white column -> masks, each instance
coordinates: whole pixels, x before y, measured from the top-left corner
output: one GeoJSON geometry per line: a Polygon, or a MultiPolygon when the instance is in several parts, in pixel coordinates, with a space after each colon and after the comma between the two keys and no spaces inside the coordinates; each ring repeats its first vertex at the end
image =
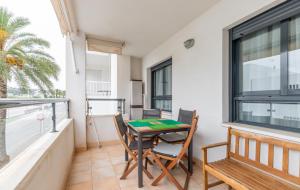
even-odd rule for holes
{"type": "Polygon", "coordinates": [[[70,117],[74,118],[75,140],[75,148],[78,150],[84,150],[87,148],[86,135],[86,85],[85,81],[86,73],[85,66],[86,68],[86,43],[85,34],[79,33],[76,37],[72,37],[72,41],[67,37],[66,44],[66,97],[71,100],[70,107],[70,117]]]}

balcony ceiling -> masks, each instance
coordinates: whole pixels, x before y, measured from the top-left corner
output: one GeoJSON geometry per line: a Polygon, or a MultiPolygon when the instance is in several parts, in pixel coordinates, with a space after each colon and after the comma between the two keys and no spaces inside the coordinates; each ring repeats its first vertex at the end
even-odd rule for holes
{"type": "Polygon", "coordinates": [[[75,14],[79,29],[87,34],[107,39],[111,39],[125,41],[125,47],[123,51],[123,54],[141,57],[148,53],[161,43],[166,40],[214,4],[220,0],[75,0],[74,3],[75,14]]]}

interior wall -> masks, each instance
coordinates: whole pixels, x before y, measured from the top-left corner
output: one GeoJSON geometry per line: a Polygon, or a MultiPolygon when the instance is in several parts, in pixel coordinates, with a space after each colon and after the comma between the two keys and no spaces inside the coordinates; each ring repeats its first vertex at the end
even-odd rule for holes
{"type": "Polygon", "coordinates": [[[117,55],[117,98],[125,98],[125,109],[127,114],[129,110],[130,94],[130,90],[129,92],[130,86],[131,68],[131,58],[130,56],[122,55],[117,55]]]}
{"type": "MultiPolygon", "coordinates": [[[[228,46],[226,46],[226,38],[224,41],[224,36],[229,35],[226,32],[229,28],[250,18],[258,14],[283,1],[269,0],[263,0],[257,1],[247,0],[243,1],[237,0],[223,0],[218,3],[194,20],[189,24],[147,55],[143,57],[143,79],[145,82],[145,97],[146,107],[150,107],[151,90],[150,85],[150,68],[156,64],[167,58],[172,57],[173,62],[172,69],[172,117],[176,120],[179,108],[188,109],[192,110],[196,109],[199,116],[199,126],[194,141],[194,150],[196,158],[201,158],[200,149],[203,145],[222,141],[226,140],[226,129],[220,126],[223,122],[228,120],[228,90],[228,72],[222,69],[226,70],[228,63],[226,53],[228,53],[228,46]],[[195,46],[187,50],[184,46],[183,41],[194,37],[195,41],[195,46]]],[[[209,154],[213,160],[222,157],[225,152],[219,151],[215,151],[209,154]]]]}
{"type": "Polygon", "coordinates": [[[142,80],[142,59],[137,57],[133,57],[132,55],[131,60],[131,66],[130,64],[131,71],[131,75],[130,79],[133,80],[142,80]]]}
{"type": "Polygon", "coordinates": [[[111,81],[111,60],[111,56],[108,54],[104,54],[87,52],[86,57],[86,71],[87,69],[86,78],[88,80],[93,80],[93,78],[95,78],[102,81],[111,81]],[[101,73],[101,77],[94,77],[93,75],[93,71],[102,71],[101,73]]]}
{"type": "Polygon", "coordinates": [[[75,58],[77,68],[79,72],[76,73],[75,65],[73,59],[71,40],[69,39],[66,40],[66,97],[70,99],[70,114],[71,118],[74,118],[75,138],[75,145],[76,149],[81,149],[85,150],[87,146],[86,141],[86,98],[86,55],[86,46],[85,35],[82,33],[80,33],[72,39],[75,58]]]}

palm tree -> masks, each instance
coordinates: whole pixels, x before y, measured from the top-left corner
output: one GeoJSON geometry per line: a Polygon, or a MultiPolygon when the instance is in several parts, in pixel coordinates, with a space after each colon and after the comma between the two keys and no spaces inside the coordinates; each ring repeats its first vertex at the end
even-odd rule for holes
{"type": "MultiPolygon", "coordinates": [[[[50,46],[48,42],[31,33],[23,32],[24,27],[28,26],[30,23],[28,19],[21,17],[16,17],[4,8],[0,6],[0,98],[7,98],[7,82],[14,80],[20,87],[24,91],[30,88],[31,85],[35,85],[46,95],[47,92],[54,93],[53,83],[51,81],[52,78],[57,79],[60,68],[55,62],[54,58],[44,51],[50,46]]],[[[6,110],[0,110],[0,168],[2,163],[8,162],[9,158],[6,152],[5,135],[5,126],[6,110]]]]}

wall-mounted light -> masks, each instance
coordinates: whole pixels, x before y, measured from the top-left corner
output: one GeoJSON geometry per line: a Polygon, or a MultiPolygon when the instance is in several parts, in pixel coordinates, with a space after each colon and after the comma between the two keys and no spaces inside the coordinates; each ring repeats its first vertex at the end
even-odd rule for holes
{"type": "Polygon", "coordinates": [[[193,39],[189,39],[185,41],[184,44],[185,48],[188,49],[194,46],[195,42],[195,40],[193,39]]]}

